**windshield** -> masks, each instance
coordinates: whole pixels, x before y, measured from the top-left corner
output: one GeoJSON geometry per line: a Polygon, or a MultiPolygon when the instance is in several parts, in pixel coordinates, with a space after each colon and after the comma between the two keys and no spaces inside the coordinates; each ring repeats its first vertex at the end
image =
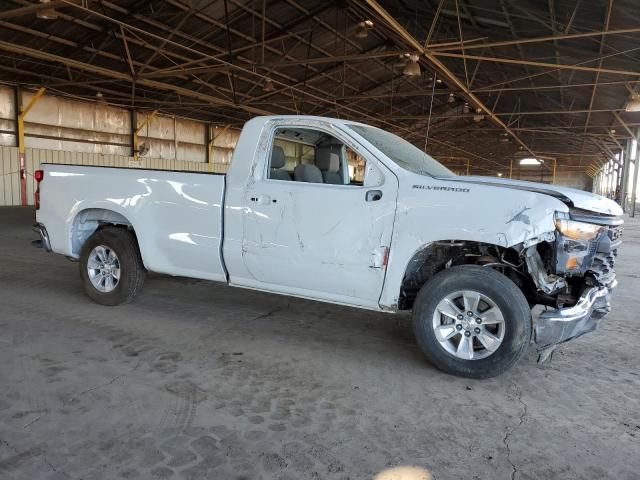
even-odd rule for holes
{"type": "Polygon", "coordinates": [[[378,128],[369,126],[354,124],[348,126],[364,138],[402,168],[417,174],[438,177],[453,177],[455,174],[430,156],[409,142],[393,134],[378,128]]]}

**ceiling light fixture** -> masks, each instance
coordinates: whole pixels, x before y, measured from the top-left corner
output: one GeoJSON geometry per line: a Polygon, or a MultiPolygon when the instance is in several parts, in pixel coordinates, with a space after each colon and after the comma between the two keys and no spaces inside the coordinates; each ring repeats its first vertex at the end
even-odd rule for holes
{"type": "Polygon", "coordinates": [[[640,97],[630,99],[625,106],[625,111],[628,112],[636,112],[640,111],[640,97]]]}
{"type": "Polygon", "coordinates": [[[541,165],[541,161],[535,158],[531,157],[526,157],[528,158],[522,158],[519,163],[521,165],[532,165],[536,166],[541,165]]]}
{"type": "MultiPolygon", "coordinates": [[[[54,8],[45,8],[41,9],[36,12],[36,17],[40,19],[49,20],[54,20],[58,18],[58,14],[54,8]]],[[[42,4],[46,4],[50,3],[50,0],[40,0],[41,5],[42,4]]]]}
{"type": "Polygon", "coordinates": [[[273,83],[271,79],[267,77],[265,80],[262,90],[267,93],[272,92],[275,90],[274,84],[273,83]]]}
{"type": "Polygon", "coordinates": [[[502,177],[503,175],[503,173],[499,172],[497,174],[498,177],[502,177]]]}
{"type": "Polygon", "coordinates": [[[403,74],[407,76],[417,76],[421,74],[421,69],[419,63],[418,64],[419,56],[416,54],[408,54],[409,61],[406,65],[403,70],[403,74]]]}
{"type": "Polygon", "coordinates": [[[628,101],[625,106],[625,112],[640,112],[640,94],[630,84],[626,84],[627,88],[631,94],[631,98],[628,101]]]}
{"type": "Polygon", "coordinates": [[[448,103],[454,103],[455,101],[455,95],[452,93],[450,93],[447,100],[448,103]]]}
{"type": "Polygon", "coordinates": [[[355,33],[355,38],[367,38],[368,36],[368,30],[372,28],[373,28],[373,22],[370,20],[365,20],[359,23],[355,33]]]}
{"type": "Polygon", "coordinates": [[[360,23],[357,28],[355,34],[355,38],[363,39],[368,37],[368,30],[364,25],[363,23],[360,23]]]}
{"type": "Polygon", "coordinates": [[[463,112],[464,114],[468,114],[470,112],[470,108],[468,103],[465,102],[464,106],[463,107],[463,112]]]}

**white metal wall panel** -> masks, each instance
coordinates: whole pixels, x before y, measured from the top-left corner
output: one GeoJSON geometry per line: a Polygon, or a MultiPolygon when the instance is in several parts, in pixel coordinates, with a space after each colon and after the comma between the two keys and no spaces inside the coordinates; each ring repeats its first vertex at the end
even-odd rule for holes
{"type": "MultiPolygon", "coordinates": [[[[130,148],[131,135],[130,112],[126,109],[113,107],[100,103],[75,100],[45,94],[35,104],[25,119],[26,141],[28,147],[54,150],[87,152],[99,154],[127,156],[130,148]]],[[[139,132],[140,141],[148,142],[151,148],[150,157],[205,163],[206,158],[205,131],[208,126],[198,121],[156,114],[139,132]]],[[[229,163],[232,151],[239,135],[239,130],[214,127],[212,131],[213,145],[213,163],[229,163]]],[[[0,85],[0,129],[11,133],[15,128],[16,114],[12,88],[0,85]]],[[[0,145],[15,146],[15,134],[3,132],[0,136],[0,145]]],[[[22,104],[28,103],[35,92],[22,90],[22,104]]],[[[138,112],[138,125],[142,124],[150,112],[138,112]]]]}
{"type": "Polygon", "coordinates": [[[11,170],[11,162],[10,158],[12,147],[0,147],[0,206],[8,206],[13,205],[12,198],[12,188],[11,181],[13,174],[11,170]]]}
{"type": "Polygon", "coordinates": [[[15,147],[8,147],[2,146],[0,149],[0,173],[1,177],[0,186],[0,206],[16,206],[21,204],[20,191],[19,170],[18,149],[15,147]]]}
{"type": "MultiPolygon", "coordinates": [[[[185,161],[144,157],[138,162],[134,162],[133,157],[114,155],[104,155],[86,152],[74,152],[32,148],[26,148],[27,201],[28,205],[34,205],[34,193],[37,186],[34,177],[34,172],[39,169],[42,163],[49,163],[79,165],[130,168],[143,168],[167,170],[226,173],[228,165],[224,164],[209,164],[197,161],[185,161]]],[[[21,206],[18,151],[16,147],[0,147],[0,206],[21,206]]]]}
{"type": "Polygon", "coordinates": [[[139,132],[138,136],[140,144],[144,142],[150,146],[149,157],[160,158],[175,158],[174,118],[157,115],[147,120],[148,114],[139,112],[137,117],[138,125],[138,129],[146,120],[146,123],[139,132]]]}
{"type": "Polygon", "coordinates": [[[206,162],[206,156],[205,138],[207,125],[196,121],[178,118],[176,121],[176,137],[178,141],[177,160],[196,162],[206,162]]]}
{"type": "Polygon", "coordinates": [[[20,180],[19,175],[20,165],[18,155],[18,151],[16,147],[15,149],[11,149],[10,161],[11,175],[12,201],[12,205],[21,205],[20,190],[20,180]]]}
{"type": "Polygon", "coordinates": [[[233,151],[240,135],[240,130],[234,129],[226,129],[223,127],[214,127],[211,132],[212,144],[212,149],[210,162],[216,164],[230,164],[233,151]]]}
{"type": "MultiPolygon", "coordinates": [[[[14,132],[16,127],[15,120],[16,116],[13,89],[5,86],[0,86],[0,131],[14,132]]],[[[16,146],[15,134],[11,133],[0,133],[0,146],[16,146]]]]}
{"type": "Polygon", "coordinates": [[[144,125],[138,135],[140,143],[145,142],[150,146],[149,157],[171,160],[179,160],[197,162],[205,162],[206,157],[205,134],[205,124],[191,120],[160,115],[156,115],[147,120],[148,113],[138,113],[138,126],[144,125]]]}
{"type": "MultiPolygon", "coordinates": [[[[125,154],[129,151],[130,135],[130,116],[128,110],[111,107],[98,103],[77,101],[49,95],[44,95],[35,104],[25,119],[26,142],[29,147],[68,151],[80,151],[107,154],[125,154]],[[34,135],[46,136],[51,138],[42,138],[34,135]]],[[[28,103],[32,96],[32,92],[24,91],[22,95],[23,104],[28,103]]]]}
{"type": "MultiPolygon", "coordinates": [[[[586,174],[582,172],[565,172],[557,172],[555,183],[559,185],[575,188],[587,191],[591,189],[591,178],[586,174]]],[[[551,183],[552,177],[551,172],[545,171],[542,180],[539,173],[524,172],[514,173],[513,178],[530,181],[537,182],[551,183]]]]}

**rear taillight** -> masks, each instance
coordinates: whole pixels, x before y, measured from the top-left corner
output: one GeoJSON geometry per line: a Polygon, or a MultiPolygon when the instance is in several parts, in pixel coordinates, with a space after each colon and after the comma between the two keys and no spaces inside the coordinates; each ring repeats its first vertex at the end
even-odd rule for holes
{"type": "Polygon", "coordinates": [[[43,170],[36,170],[34,173],[34,177],[37,183],[37,187],[35,192],[34,195],[34,199],[35,209],[39,211],[40,205],[40,193],[39,191],[40,183],[43,179],[44,178],[44,174],[43,170]]]}

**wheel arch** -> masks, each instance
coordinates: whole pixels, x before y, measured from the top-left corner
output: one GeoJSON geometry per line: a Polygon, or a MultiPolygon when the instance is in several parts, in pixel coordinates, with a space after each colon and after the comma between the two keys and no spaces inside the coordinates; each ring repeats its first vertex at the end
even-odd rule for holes
{"type": "Polygon", "coordinates": [[[521,289],[526,296],[530,295],[531,280],[517,268],[524,268],[526,274],[526,267],[520,257],[521,245],[509,247],[501,245],[476,241],[462,240],[440,240],[425,244],[416,250],[407,263],[405,267],[398,295],[398,310],[405,310],[411,309],[416,296],[421,287],[437,273],[452,266],[463,265],[481,265],[501,267],[509,278],[521,289]]]}
{"type": "Polygon", "coordinates": [[[133,234],[140,252],[140,247],[133,223],[123,214],[111,209],[103,208],[89,207],[81,210],[76,214],[71,224],[70,233],[71,249],[72,257],[79,258],[82,247],[89,237],[98,230],[107,226],[115,226],[127,229],[133,234]]]}

